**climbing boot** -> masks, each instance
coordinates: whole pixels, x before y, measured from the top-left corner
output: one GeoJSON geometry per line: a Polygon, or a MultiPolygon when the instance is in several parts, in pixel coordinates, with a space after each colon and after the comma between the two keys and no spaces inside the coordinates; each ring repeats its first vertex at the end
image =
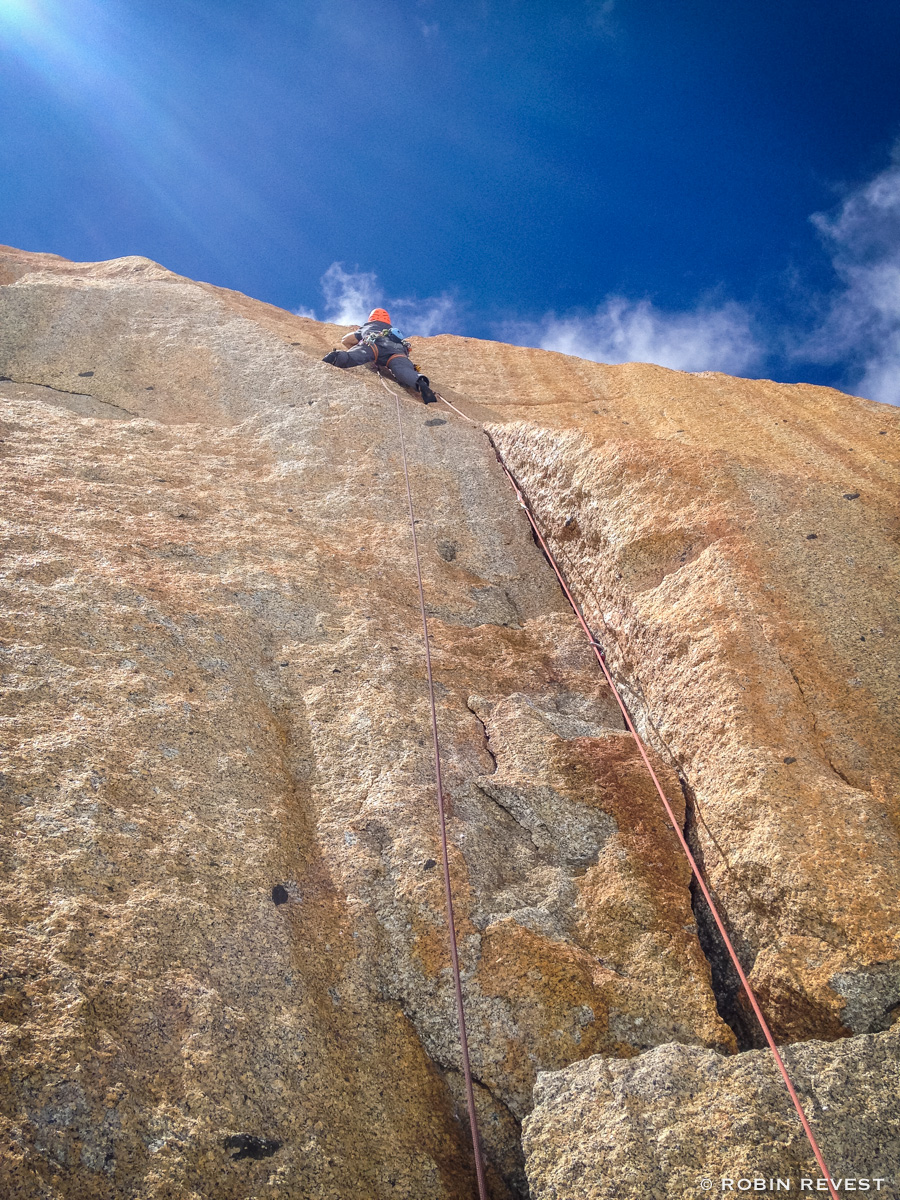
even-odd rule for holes
{"type": "Polygon", "coordinates": [[[424,376],[420,376],[417,384],[417,388],[425,404],[436,403],[437,397],[430,387],[428,378],[424,376]]]}
{"type": "Polygon", "coordinates": [[[331,352],[323,357],[322,361],[330,365],[334,365],[340,353],[341,352],[334,348],[331,352]]]}

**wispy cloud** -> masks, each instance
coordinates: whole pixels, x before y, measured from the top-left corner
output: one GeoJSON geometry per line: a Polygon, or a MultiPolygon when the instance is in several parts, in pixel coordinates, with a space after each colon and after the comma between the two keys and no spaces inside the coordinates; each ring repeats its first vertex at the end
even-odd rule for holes
{"type": "Polygon", "coordinates": [[[382,302],[382,294],[375,272],[347,272],[341,263],[333,262],[321,278],[320,283],[325,302],[325,315],[327,320],[341,325],[362,323],[372,308],[382,302]]]}
{"type": "Polygon", "coordinates": [[[870,399],[900,405],[900,145],[890,167],[847,195],[835,214],[815,214],[811,219],[824,238],[843,289],[832,298],[826,317],[810,336],[798,340],[794,355],[827,364],[849,358],[856,368],[856,380],[850,383],[853,390],[870,399]]]}
{"type": "MultiPolygon", "coordinates": [[[[828,364],[850,364],[847,389],[882,403],[900,404],[900,146],[890,167],[847,194],[835,212],[810,217],[826,245],[837,280],[833,292],[806,294],[807,316],[777,325],[766,313],[732,301],[706,301],[686,310],[665,310],[646,299],[636,300],[620,295],[608,294],[593,311],[551,312],[538,319],[508,319],[489,327],[497,339],[608,363],[649,362],[679,370],[751,373],[776,360],[828,364]]],[[[387,307],[395,324],[414,336],[465,332],[464,311],[450,292],[424,298],[387,296],[374,271],[349,270],[336,261],[321,277],[325,319],[340,324],[360,324],[374,306],[387,307]]],[[[611,15],[612,4],[598,4],[599,15],[611,15]]],[[[313,310],[301,310],[301,315],[317,317],[313,310]]]]}
{"type": "Polygon", "coordinates": [[[538,322],[504,322],[498,330],[506,340],[607,363],[634,361],[650,362],[680,370],[744,371],[760,360],[763,351],[754,334],[750,314],[743,306],[733,302],[674,312],[661,310],[647,300],[633,301],[621,296],[611,295],[591,314],[549,314],[538,322]]]}
{"type": "Polygon", "coordinates": [[[618,27],[613,15],[617,0],[587,0],[587,15],[588,23],[595,33],[608,37],[614,36],[618,31],[618,27]]]}
{"type": "MultiPolygon", "coordinates": [[[[439,333],[459,331],[460,317],[456,300],[448,293],[424,298],[408,297],[389,298],[379,283],[376,272],[347,271],[342,263],[335,262],[326,270],[320,281],[324,302],[324,319],[340,325],[362,324],[373,307],[380,306],[387,308],[395,325],[412,335],[429,336],[439,333]]],[[[315,318],[316,314],[312,310],[302,309],[297,314],[315,318]]]]}

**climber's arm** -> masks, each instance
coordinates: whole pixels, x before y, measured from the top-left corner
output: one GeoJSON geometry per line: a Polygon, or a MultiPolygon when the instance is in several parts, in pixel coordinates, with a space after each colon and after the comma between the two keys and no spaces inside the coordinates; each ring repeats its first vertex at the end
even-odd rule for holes
{"type": "Polygon", "coordinates": [[[360,340],[360,335],[358,331],[353,331],[346,334],[340,339],[343,346],[349,349],[356,345],[360,340]]]}

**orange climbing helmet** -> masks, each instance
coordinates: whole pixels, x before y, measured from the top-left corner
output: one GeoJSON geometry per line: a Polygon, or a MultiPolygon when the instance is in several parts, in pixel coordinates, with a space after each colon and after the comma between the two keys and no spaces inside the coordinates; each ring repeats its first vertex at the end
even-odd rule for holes
{"type": "Polygon", "coordinates": [[[391,321],[390,317],[387,311],[382,308],[374,308],[367,318],[367,322],[376,321],[380,321],[390,325],[391,321]]]}

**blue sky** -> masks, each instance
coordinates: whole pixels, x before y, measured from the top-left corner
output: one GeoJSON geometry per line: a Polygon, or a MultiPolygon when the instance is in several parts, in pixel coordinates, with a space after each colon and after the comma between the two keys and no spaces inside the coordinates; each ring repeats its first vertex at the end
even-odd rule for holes
{"type": "Polygon", "coordinates": [[[406,332],[456,332],[542,345],[608,361],[640,358],[692,370],[713,369],[832,384],[894,403],[900,401],[900,8],[894,0],[563,0],[462,0],[450,6],[437,0],[166,0],[0,0],[0,242],[86,261],[142,253],[183,274],[243,291],[290,309],[352,320],[371,301],[388,302],[406,332]]]}

